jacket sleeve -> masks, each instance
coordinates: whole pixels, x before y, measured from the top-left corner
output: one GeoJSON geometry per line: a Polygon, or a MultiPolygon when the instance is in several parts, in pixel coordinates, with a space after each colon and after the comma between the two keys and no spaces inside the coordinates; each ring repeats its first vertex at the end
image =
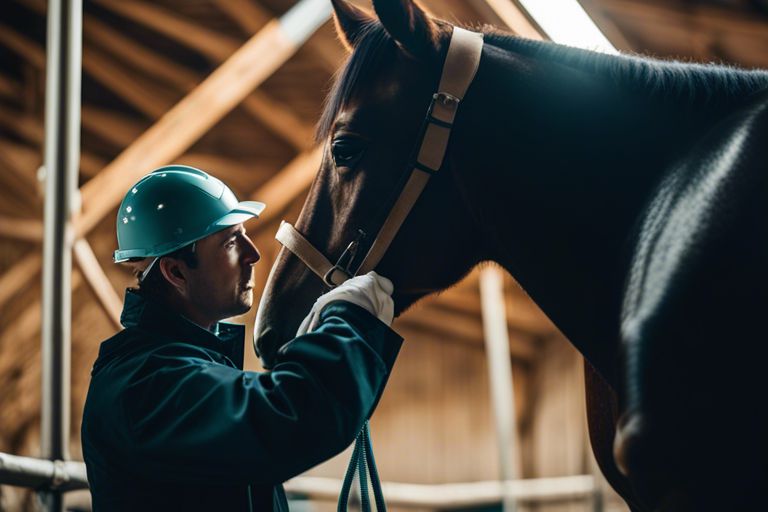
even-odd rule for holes
{"type": "Polygon", "coordinates": [[[230,484],[241,483],[279,483],[304,471],[341,451],[352,442],[377,403],[402,342],[398,335],[362,308],[348,303],[338,302],[326,306],[321,315],[321,324],[314,332],[294,339],[279,351],[272,372],[243,371],[213,361],[187,345],[172,344],[159,349],[133,377],[123,397],[122,409],[136,444],[128,453],[147,476],[158,480],[230,484]],[[179,353],[179,346],[185,347],[186,353],[179,353]]]}

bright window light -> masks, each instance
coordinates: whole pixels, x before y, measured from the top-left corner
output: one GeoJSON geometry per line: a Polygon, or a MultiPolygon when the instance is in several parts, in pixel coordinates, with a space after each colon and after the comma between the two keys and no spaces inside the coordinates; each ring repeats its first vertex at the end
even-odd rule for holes
{"type": "Polygon", "coordinates": [[[598,28],[576,0],[519,0],[519,2],[530,15],[554,42],[576,47],[607,53],[619,53],[598,28]]]}

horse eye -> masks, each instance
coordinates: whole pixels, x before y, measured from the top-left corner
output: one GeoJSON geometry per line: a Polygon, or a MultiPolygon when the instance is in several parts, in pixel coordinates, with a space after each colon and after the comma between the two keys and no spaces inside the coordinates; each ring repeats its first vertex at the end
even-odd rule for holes
{"type": "Polygon", "coordinates": [[[357,163],[363,154],[365,147],[362,140],[354,138],[345,137],[334,140],[331,147],[333,159],[337,168],[353,168],[357,163]]]}

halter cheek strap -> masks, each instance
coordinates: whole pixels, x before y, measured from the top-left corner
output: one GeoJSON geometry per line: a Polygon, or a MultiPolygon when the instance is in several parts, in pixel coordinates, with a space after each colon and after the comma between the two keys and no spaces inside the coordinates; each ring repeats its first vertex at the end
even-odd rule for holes
{"type": "MultiPolygon", "coordinates": [[[[432,175],[438,172],[444,160],[458,107],[477,72],[483,47],[483,34],[454,27],[438,90],[433,96],[427,115],[425,131],[409,178],[356,273],[363,274],[373,270],[381,260],[432,175]]],[[[349,267],[353,260],[359,239],[349,245],[337,264],[333,264],[289,223],[283,221],[275,238],[298,257],[331,287],[337,286],[351,277],[353,272],[349,267]]]]}

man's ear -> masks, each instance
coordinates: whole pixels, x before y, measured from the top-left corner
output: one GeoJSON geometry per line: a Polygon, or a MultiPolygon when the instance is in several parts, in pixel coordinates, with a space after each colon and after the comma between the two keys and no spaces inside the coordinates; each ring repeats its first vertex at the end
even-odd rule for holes
{"type": "Polygon", "coordinates": [[[334,20],[337,34],[348,51],[351,52],[357,44],[362,36],[366,25],[373,22],[374,18],[361,9],[344,0],[331,0],[334,11],[334,20]]]}
{"type": "Polygon", "coordinates": [[[185,275],[185,270],[182,266],[182,262],[174,258],[169,258],[165,257],[160,259],[157,264],[163,276],[178,293],[184,295],[187,288],[187,279],[185,275]]]}
{"type": "Polygon", "coordinates": [[[439,49],[439,29],[437,23],[417,4],[412,0],[373,0],[373,5],[377,15],[389,35],[397,42],[399,47],[407,53],[414,57],[428,59],[436,54],[439,49]]]}

